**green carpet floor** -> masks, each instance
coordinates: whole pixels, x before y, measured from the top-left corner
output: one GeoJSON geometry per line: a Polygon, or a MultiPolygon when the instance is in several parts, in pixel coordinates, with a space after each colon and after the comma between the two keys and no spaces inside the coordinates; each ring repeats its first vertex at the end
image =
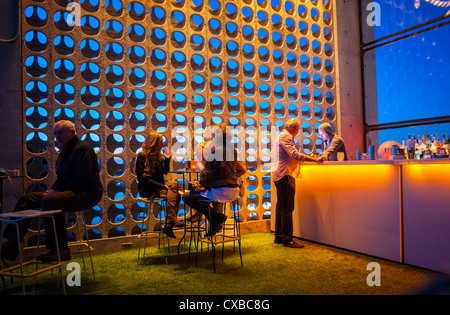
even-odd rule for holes
{"type": "MultiPolygon", "coordinates": [[[[422,286],[438,274],[426,270],[309,242],[302,242],[306,246],[301,249],[288,248],[273,243],[273,234],[261,232],[242,235],[243,266],[241,266],[238,252],[233,252],[232,244],[226,244],[224,261],[221,260],[221,250],[216,261],[216,273],[213,272],[211,253],[204,248],[199,254],[198,267],[195,266],[195,249],[189,260],[187,244],[181,246],[181,251],[178,256],[176,246],[172,246],[172,253],[166,266],[163,256],[163,251],[155,246],[147,248],[146,257],[137,265],[137,248],[94,255],[96,282],[93,281],[89,264],[85,272],[82,266],[81,286],[66,286],[67,294],[88,295],[218,295],[388,295],[409,294],[422,286]],[[381,286],[369,286],[366,280],[369,273],[366,266],[372,261],[381,264],[381,286]]],[[[36,294],[61,294],[61,289],[56,287],[56,271],[51,275],[42,274],[38,278],[36,294]]],[[[21,294],[20,281],[16,280],[11,285],[9,278],[5,278],[6,294],[21,294]]],[[[27,291],[31,289],[32,279],[27,279],[27,291]]],[[[67,262],[63,268],[65,279],[70,271],[66,270],[67,262]]],[[[74,257],[73,261],[81,263],[81,257],[74,257]]]]}

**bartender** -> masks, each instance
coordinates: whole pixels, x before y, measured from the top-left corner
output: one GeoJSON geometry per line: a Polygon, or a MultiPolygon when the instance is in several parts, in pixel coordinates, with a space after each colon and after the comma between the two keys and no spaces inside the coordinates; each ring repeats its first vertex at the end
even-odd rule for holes
{"type": "Polygon", "coordinates": [[[348,156],[347,155],[344,141],[342,137],[336,134],[332,126],[328,123],[324,123],[319,126],[318,130],[321,137],[324,142],[324,150],[321,154],[321,156],[325,156],[329,161],[348,160],[348,156]],[[342,158],[338,158],[339,155],[342,158]]]}

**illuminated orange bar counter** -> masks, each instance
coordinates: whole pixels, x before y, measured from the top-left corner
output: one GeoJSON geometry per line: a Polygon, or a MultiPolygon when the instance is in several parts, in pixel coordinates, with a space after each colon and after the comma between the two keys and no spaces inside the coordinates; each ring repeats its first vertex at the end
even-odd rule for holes
{"type": "MultiPolygon", "coordinates": [[[[449,272],[450,268],[450,159],[434,159],[432,160],[358,161],[326,162],[322,164],[304,163],[301,167],[301,178],[296,179],[296,207],[293,214],[294,228],[294,236],[313,241],[391,260],[443,272],[449,272]]],[[[272,193],[272,210],[276,205],[276,193],[272,193]]],[[[275,212],[271,223],[274,230],[275,212]]]]}

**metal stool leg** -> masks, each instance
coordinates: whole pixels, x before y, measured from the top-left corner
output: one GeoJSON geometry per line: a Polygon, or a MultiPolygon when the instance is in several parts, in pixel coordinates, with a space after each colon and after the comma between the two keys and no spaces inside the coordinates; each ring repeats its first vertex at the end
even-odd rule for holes
{"type": "MultiPolygon", "coordinates": [[[[75,211],[76,222],[78,234],[78,241],[80,244],[79,246],[81,247],[81,243],[83,238],[82,237],[80,225],[79,217],[75,211]]],[[[86,271],[86,266],[84,257],[84,253],[82,252],[81,251],[81,255],[83,263],[84,271],[86,271]]]]}
{"type": "Polygon", "coordinates": [[[72,254],[81,254],[83,265],[84,270],[86,273],[86,266],[85,257],[86,250],[82,249],[83,246],[87,246],[87,252],[89,256],[93,278],[95,282],[95,274],[94,265],[92,257],[92,250],[90,244],[88,229],[86,225],[85,214],[84,215],[85,210],[82,210],[80,215],[78,212],[72,212],[75,217],[76,223],[75,221],[77,232],[77,242],[69,243],[69,247],[72,246],[78,246],[78,251],[72,254]],[[84,240],[82,228],[84,228],[84,233],[86,236],[86,243],[84,240]]]}
{"type": "Polygon", "coordinates": [[[139,264],[140,254],[142,239],[145,238],[144,244],[144,255],[145,257],[145,252],[146,242],[147,240],[144,235],[145,230],[144,232],[145,221],[147,218],[147,230],[149,226],[150,219],[149,217],[151,204],[146,203],[147,210],[146,213],[146,218],[145,216],[142,220],[141,233],[140,237],[138,255],[137,264],[139,264]]]}
{"type": "MultiPolygon", "coordinates": [[[[165,260],[166,264],[168,264],[168,260],[166,250],[162,225],[161,219],[162,221],[161,214],[160,216],[160,225],[161,227],[160,232],[160,236],[162,239],[164,252],[165,260]]],[[[165,214],[164,219],[165,223],[164,226],[166,226],[167,218],[167,201],[164,201],[164,206],[165,204],[164,210],[165,208],[165,214]]],[[[170,254],[170,244],[169,239],[168,237],[168,242],[169,252],[170,254]]],[[[160,211],[162,206],[160,203],[160,211]]]]}
{"type": "MultiPolygon", "coordinates": [[[[90,242],[88,230],[87,230],[85,217],[84,210],[81,213],[81,217],[84,227],[86,238],[87,245],[88,249],[88,252],[91,264],[91,268],[93,276],[93,280],[95,281],[95,276],[94,265],[92,257],[90,242]]],[[[84,255],[83,257],[83,265],[84,263],[84,255]]],[[[80,239],[81,241],[81,238],[80,239]]]]}
{"type": "MultiPolygon", "coordinates": [[[[164,253],[166,264],[168,264],[168,260],[167,255],[165,244],[163,229],[163,220],[160,214],[159,219],[159,223],[160,227],[159,231],[144,231],[144,227],[145,217],[142,221],[142,225],[139,244],[138,257],[137,264],[139,264],[140,254],[141,249],[142,245],[142,239],[145,238],[144,245],[144,250],[143,248],[144,253],[144,257],[147,244],[147,238],[149,238],[152,236],[147,236],[147,234],[158,234],[158,248],[160,248],[161,240],[163,244],[164,249],[164,253]]],[[[167,212],[167,200],[159,198],[156,199],[148,200],[143,201],[147,204],[147,229],[149,228],[150,220],[150,214],[155,211],[149,208],[154,204],[158,204],[161,213],[164,207],[166,214],[167,212]]],[[[169,249],[170,254],[170,243],[168,243],[169,249]]]]}
{"type": "MultiPolygon", "coordinates": [[[[52,223],[53,227],[55,242],[57,252],[58,262],[59,264],[61,264],[61,259],[59,246],[57,237],[55,221],[54,216],[51,216],[52,223]]],[[[59,268],[59,273],[63,290],[64,296],[66,293],[65,287],[62,270],[62,266],[60,265],[59,268]]],[[[39,218],[40,220],[40,217],[39,218]]]]}
{"type": "Polygon", "coordinates": [[[20,240],[18,223],[15,223],[17,241],[19,254],[18,256],[19,258],[20,269],[22,286],[22,292],[24,296],[26,294],[25,289],[25,282],[24,278],[23,263],[22,250],[19,239],[20,240]]]}

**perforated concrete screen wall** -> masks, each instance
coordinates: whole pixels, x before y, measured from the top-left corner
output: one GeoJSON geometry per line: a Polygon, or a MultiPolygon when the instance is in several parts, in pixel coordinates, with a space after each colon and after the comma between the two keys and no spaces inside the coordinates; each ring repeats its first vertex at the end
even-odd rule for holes
{"type": "MultiPolygon", "coordinates": [[[[92,238],[105,238],[137,234],[141,228],[140,221],[144,215],[145,205],[137,200],[139,196],[134,171],[134,160],[147,133],[154,130],[163,133],[166,144],[173,148],[176,142],[195,145],[205,139],[203,132],[209,126],[224,122],[235,129],[234,143],[242,156],[248,171],[244,178],[245,192],[234,212],[244,221],[271,218],[270,194],[274,192],[270,178],[270,166],[273,137],[289,118],[299,118],[303,130],[296,139],[306,153],[321,151],[322,143],[316,129],[323,121],[336,125],[337,113],[335,97],[335,57],[331,0],[244,0],[240,1],[192,0],[81,0],[73,4],[67,0],[23,0],[22,5],[23,58],[24,162],[27,176],[25,185],[29,191],[43,191],[55,180],[54,166],[57,156],[52,129],[55,120],[68,119],[75,123],[79,137],[93,146],[98,156],[105,193],[99,205],[87,211],[86,215],[92,238]]],[[[189,152],[181,150],[172,162],[172,169],[176,170],[185,166],[182,159],[189,152]]],[[[174,178],[184,184],[178,175],[170,174],[174,178]]],[[[181,203],[179,216],[185,212],[181,203]]]]}

